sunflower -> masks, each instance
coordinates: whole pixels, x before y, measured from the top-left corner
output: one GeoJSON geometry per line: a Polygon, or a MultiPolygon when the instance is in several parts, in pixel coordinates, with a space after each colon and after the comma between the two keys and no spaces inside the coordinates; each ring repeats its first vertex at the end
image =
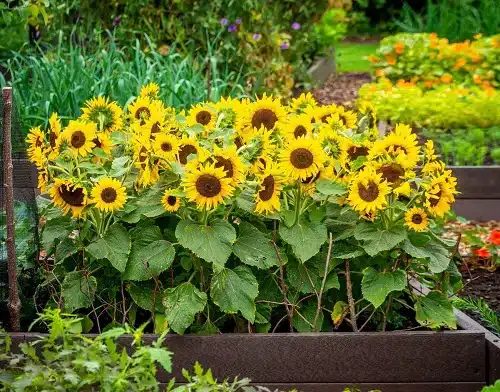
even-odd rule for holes
{"type": "Polygon", "coordinates": [[[342,106],[338,106],[337,109],[337,113],[344,126],[345,127],[351,129],[355,127],[357,122],[357,116],[355,112],[348,110],[344,110],[346,109],[342,106]]]}
{"type": "Polygon", "coordinates": [[[34,163],[38,167],[42,168],[45,164],[46,157],[44,152],[45,148],[45,134],[38,125],[37,127],[31,128],[27,136],[26,141],[28,145],[27,151],[27,155],[30,162],[34,163]]]}
{"type": "Polygon", "coordinates": [[[98,131],[105,132],[114,132],[119,130],[123,127],[122,110],[115,102],[109,100],[102,96],[90,99],[85,102],[85,107],[81,109],[83,113],[81,118],[96,124],[98,131]]]}
{"type": "Polygon", "coordinates": [[[282,182],[279,171],[271,162],[261,175],[258,176],[258,187],[257,192],[255,195],[255,212],[258,213],[268,215],[280,210],[280,193],[282,186],[282,182]]]}
{"type": "Polygon", "coordinates": [[[303,180],[311,176],[315,176],[323,167],[326,157],[318,140],[300,138],[300,139],[291,140],[283,150],[280,155],[280,168],[290,177],[295,180],[303,180]]]}
{"type": "Polygon", "coordinates": [[[198,158],[202,162],[207,158],[208,152],[204,148],[200,146],[199,142],[196,139],[192,138],[183,137],[179,142],[179,147],[178,160],[180,164],[185,165],[189,162],[188,161],[194,158],[198,158]]]}
{"type": "Polygon", "coordinates": [[[137,178],[137,185],[144,187],[158,182],[159,178],[159,167],[154,162],[151,156],[151,141],[149,137],[143,136],[135,135],[133,141],[133,149],[134,165],[139,171],[137,178]]]}
{"type": "Polygon", "coordinates": [[[48,136],[49,146],[49,157],[48,155],[49,160],[54,160],[58,158],[60,153],[61,143],[62,141],[60,137],[61,133],[62,126],[57,114],[53,112],[49,120],[49,132],[48,136]]]}
{"type": "Polygon", "coordinates": [[[335,172],[333,166],[326,166],[322,168],[316,175],[310,176],[300,181],[301,190],[304,194],[313,195],[316,189],[316,184],[319,179],[333,179],[335,176],[335,172]]]}
{"type": "Polygon", "coordinates": [[[411,132],[411,129],[407,126],[402,124],[398,124],[393,132],[387,135],[384,139],[374,142],[368,158],[371,160],[381,156],[389,156],[395,159],[406,169],[413,169],[417,164],[419,159],[418,155],[420,149],[417,142],[417,136],[411,132]]]}
{"type": "Polygon", "coordinates": [[[159,115],[161,116],[162,106],[161,102],[157,100],[152,100],[148,97],[140,96],[135,101],[128,105],[127,109],[129,114],[130,122],[138,122],[142,125],[145,125],[147,120],[149,120],[152,116],[159,115]]]}
{"type": "Polygon", "coordinates": [[[313,129],[312,125],[308,116],[303,114],[291,117],[284,123],[279,125],[280,130],[282,130],[283,136],[288,140],[293,139],[297,139],[301,137],[309,137],[312,135],[313,129]]]}
{"type": "Polygon", "coordinates": [[[435,152],[434,146],[434,142],[431,140],[427,140],[425,144],[425,151],[424,149],[425,155],[425,160],[426,164],[430,163],[436,160],[438,157],[435,152]]]}
{"type": "Polygon", "coordinates": [[[414,207],[410,209],[405,213],[405,222],[407,226],[415,231],[420,232],[424,231],[427,227],[429,222],[427,214],[422,208],[414,207]]]}
{"type": "Polygon", "coordinates": [[[81,216],[85,207],[87,204],[87,191],[83,186],[74,183],[68,179],[60,179],[56,178],[54,184],[49,191],[49,193],[55,205],[56,205],[62,209],[64,215],[68,214],[71,211],[73,217],[76,218],[81,216]]]}
{"type": "Polygon", "coordinates": [[[358,141],[351,139],[347,138],[343,138],[342,141],[340,159],[342,166],[347,169],[351,169],[351,163],[355,161],[361,157],[368,157],[371,150],[371,144],[368,140],[358,141]]]}
{"type": "Polygon", "coordinates": [[[40,168],[38,169],[37,188],[39,189],[41,193],[45,193],[47,190],[48,176],[48,172],[47,168],[40,168]]]}
{"type": "Polygon", "coordinates": [[[332,116],[337,113],[338,113],[339,109],[338,105],[333,104],[331,105],[319,106],[314,109],[313,114],[313,122],[320,123],[327,123],[328,118],[332,116]]]}
{"type": "Polygon", "coordinates": [[[216,110],[212,107],[207,104],[198,104],[191,107],[188,115],[186,118],[186,122],[188,126],[193,126],[197,124],[201,125],[204,129],[208,132],[212,131],[216,126],[217,114],[216,110]]]}
{"type": "Polygon", "coordinates": [[[154,153],[169,162],[175,162],[179,153],[179,141],[174,135],[162,133],[157,133],[152,142],[154,153]]]}
{"type": "Polygon", "coordinates": [[[214,163],[215,168],[222,168],[225,173],[225,177],[231,179],[231,185],[236,186],[244,181],[245,177],[245,169],[243,164],[238,154],[235,146],[228,147],[223,149],[216,146],[215,145],[213,155],[208,158],[209,162],[214,163]]]}
{"type": "Polygon", "coordinates": [[[362,214],[376,214],[377,211],[384,208],[387,203],[386,197],[390,192],[390,188],[386,182],[382,180],[382,175],[376,173],[372,168],[365,168],[355,176],[351,182],[349,187],[348,202],[354,209],[362,214]]]}
{"type": "Polygon", "coordinates": [[[113,146],[112,143],[111,139],[108,135],[107,133],[97,133],[96,137],[93,139],[93,143],[94,143],[96,148],[100,148],[105,154],[110,155],[111,155],[111,151],[113,146]]]}
{"type": "MultiPolygon", "coordinates": [[[[342,148],[344,141],[344,137],[339,134],[338,131],[329,126],[325,124],[320,127],[317,135],[322,147],[329,157],[335,160],[339,160],[341,157],[342,148]]],[[[330,119],[327,121],[331,121],[331,117],[330,119]]]]}
{"type": "Polygon", "coordinates": [[[75,157],[79,155],[85,158],[95,145],[93,141],[96,137],[96,124],[91,122],[86,122],[78,120],[74,121],[72,120],[64,130],[61,135],[62,140],[68,143],[68,145],[75,157]]]}
{"type": "MultiPolygon", "coordinates": [[[[154,138],[154,136],[160,132],[164,131],[167,127],[168,123],[165,119],[165,114],[166,114],[164,110],[155,110],[151,112],[151,115],[139,129],[136,125],[135,130],[137,132],[146,133],[150,138],[154,138]]],[[[140,124],[141,123],[135,123],[140,124]]]]}
{"type": "Polygon", "coordinates": [[[455,180],[450,180],[446,174],[436,177],[432,177],[430,184],[424,185],[425,191],[425,205],[430,213],[439,217],[443,217],[445,213],[449,211],[451,205],[455,200],[455,180]]]}
{"type": "Polygon", "coordinates": [[[221,100],[213,105],[217,112],[217,120],[219,127],[223,129],[230,128],[234,128],[243,109],[244,105],[238,100],[230,98],[221,98],[221,100]]]}
{"type": "Polygon", "coordinates": [[[274,130],[276,123],[285,121],[286,115],[286,109],[280,104],[280,100],[278,98],[274,99],[265,95],[260,99],[247,105],[241,117],[238,121],[238,128],[243,135],[251,131],[255,128],[259,130],[262,126],[267,130],[274,130]]]}
{"type": "Polygon", "coordinates": [[[217,168],[212,164],[207,164],[198,168],[193,168],[187,171],[183,183],[187,196],[189,200],[196,203],[199,209],[214,209],[220,204],[224,202],[224,198],[232,195],[234,189],[231,184],[231,179],[227,178],[223,168],[217,168]]]}
{"type": "Polygon", "coordinates": [[[105,177],[100,179],[96,185],[93,188],[91,192],[91,201],[99,210],[107,212],[113,212],[121,209],[124,205],[127,198],[126,189],[117,179],[105,177]]]}
{"type": "Polygon", "coordinates": [[[140,97],[146,97],[152,99],[157,99],[158,97],[159,89],[159,85],[153,82],[151,82],[141,88],[140,93],[140,97]]]}
{"type": "Polygon", "coordinates": [[[292,99],[289,105],[291,111],[296,113],[299,114],[304,113],[304,111],[308,108],[314,108],[318,105],[312,94],[310,92],[306,94],[303,93],[297,98],[292,99]]]}
{"type": "Polygon", "coordinates": [[[173,212],[177,211],[180,207],[181,203],[181,198],[173,193],[171,189],[167,189],[164,193],[162,199],[162,205],[164,206],[165,210],[169,212],[173,212]]]}

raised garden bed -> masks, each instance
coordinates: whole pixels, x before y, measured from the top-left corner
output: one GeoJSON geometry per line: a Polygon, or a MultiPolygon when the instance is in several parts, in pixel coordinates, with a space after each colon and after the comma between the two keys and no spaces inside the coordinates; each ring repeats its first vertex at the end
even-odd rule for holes
{"type": "MultiPolygon", "coordinates": [[[[472,392],[480,390],[483,385],[500,378],[500,340],[462,312],[457,312],[458,324],[461,330],[436,332],[424,331],[413,331],[366,333],[314,333],[292,334],[222,334],[206,336],[194,335],[169,335],[165,343],[174,354],[174,366],[172,375],[158,370],[158,380],[165,385],[172,376],[182,381],[182,368],[192,368],[196,360],[206,367],[210,367],[215,377],[220,378],[242,376],[251,378],[255,384],[286,390],[294,388],[306,392],[340,391],[344,388],[355,385],[365,391],[378,388],[385,392],[431,392],[439,391],[472,392]]],[[[14,344],[36,340],[39,335],[34,333],[12,334],[14,344]]],[[[133,336],[121,338],[120,344],[130,348],[133,336]]],[[[155,335],[146,335],[145,342],[156,340],[155,335]]]]}

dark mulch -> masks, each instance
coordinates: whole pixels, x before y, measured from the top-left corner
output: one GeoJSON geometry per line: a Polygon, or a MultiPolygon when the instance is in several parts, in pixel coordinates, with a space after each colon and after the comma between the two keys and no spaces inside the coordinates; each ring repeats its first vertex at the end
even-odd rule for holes
{"type": "Polygon", "coordinates": [[[462,297],[471,297],[476,298],[481,297],[487,302],[491,309],[500,312],[500,269],[495,272],[481,271],[471,271],[471,277],[467,272],[463,272],[464,284],[465,286],[461,294],[462,297]]]}
{"type": "Polygon", "coordinates": [[[325,105],[334,103],[337,104],[341,104],[345,106],[352,107],[358,96],[358,90],[363,84],[371,82],[372,79],[369,73],[346,73],[336,74],[332,73],[326,83],[322,88],[313,89],[312,93],[318,102],[325,105]]]}

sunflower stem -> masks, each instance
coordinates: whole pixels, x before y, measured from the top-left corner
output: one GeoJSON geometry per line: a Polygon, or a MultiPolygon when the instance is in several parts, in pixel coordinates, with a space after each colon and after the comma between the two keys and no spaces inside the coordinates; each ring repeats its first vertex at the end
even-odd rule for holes
{"type": "Polygon", "coordinates": [[[301,192],[300,183],[298,183],[297,192],[296,191],[295,210],[295,220],[293,226],[294,226],[299,222],[301,210],[301,192]]]}

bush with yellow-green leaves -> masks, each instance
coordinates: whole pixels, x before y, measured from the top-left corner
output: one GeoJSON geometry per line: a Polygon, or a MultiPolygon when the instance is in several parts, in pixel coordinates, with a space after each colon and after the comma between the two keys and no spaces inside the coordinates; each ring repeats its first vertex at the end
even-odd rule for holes
{"type": "Polygon", "coordinates": [[[361,314],[370,315],[370,328],[397,328],[415,321],[431,328],[456,326],[449,295],[461,286],[461,277],[451,259],[453,245],[432,233],[455,200],[456,180],[437,157],[431,142],[420,148],[409,127],[399,123],[389,135],[380,138],[375,127],[375,115],[369,106],[356,113],[335,105],[318,106],[310,94],[303,95],[286,105],[270,96],[242,100],[228,99],[197,104],[185,112],[166,107],[157,99],[158,87],[151,83],[124,109],[102,96],[86,102],[82,116],[63,124],[54,113],[47,129],[33,128],[28,137],[28,154],[39,170],[39,188],[46,195],[39,200],[43,222],[41,239],[49,257],[55,258],[44,271],[46,279],[41,288],[51,295],[49,305],[89,314],[98,328],[128,322],[132,325],[150,313],[157,333],[168,328],[178,333],[227,331],[330,330],[345,322],[354,330],[365,329],[356,320],[361,314]],[[409,284],[410,279],[422,282],[432,290],[425,296],[416,296],[409,284]]]}

